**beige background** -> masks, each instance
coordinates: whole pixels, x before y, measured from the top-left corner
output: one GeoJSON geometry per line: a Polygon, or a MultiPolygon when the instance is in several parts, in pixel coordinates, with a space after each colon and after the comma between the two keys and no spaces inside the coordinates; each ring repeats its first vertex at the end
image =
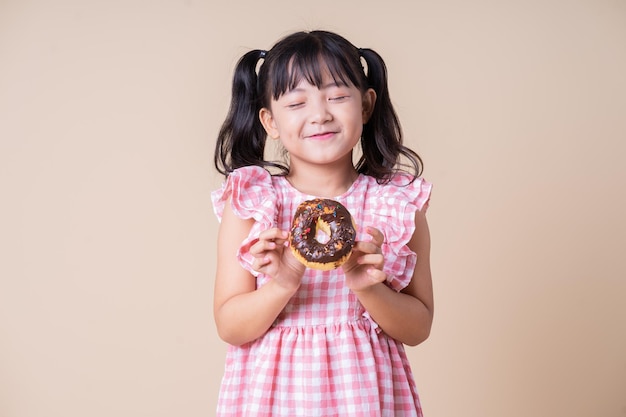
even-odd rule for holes
{"type": "Polygon", "coordinates": [[[524,416],[626,417],[626,295],[625,240],[626,62],[626,2],[617,0],[541,1],[378,1],[354,0],[209,2],[197,0],[142,1],[0,0],[0,417],[213,416],[225,347],[216,335],[211,313],[216,229],[209,194],[222,181],[212,167],[213,142],[228,105],[232,70],[238,57],[251,48],[269,48],[275,40],[294,30],[324,28],[340,32],[359,46],[374,48],[384,56],[389,67],[392,98],[403,122],[407,140],[426,160],[425,176],[436,185],[429,214],[433,238],[432,253],[437,309],[432,337],[421,346],[409,349],[427,417],[520,417],[524,416]]]}

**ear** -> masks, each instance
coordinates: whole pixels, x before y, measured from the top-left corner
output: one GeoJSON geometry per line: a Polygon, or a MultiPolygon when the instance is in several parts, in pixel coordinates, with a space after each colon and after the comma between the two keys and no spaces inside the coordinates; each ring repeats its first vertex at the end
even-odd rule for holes
{"type": "Polygon", "coordinates": [[[376,101],[377,97],[376,93],[373,89],[369,88],[363,95],[362,106],[362,112],[363,124],[367,124],[375,106],[376,101]]]}
{"type": "Polygon", "coordinates": [[[259,117],[260,121],[264,128],[268,136],[269,136],[273,139],[279,139],[279,132],[276,126],[275,119],[274,119],[270,110],[266,108],[262,108],[259,112],[259,117]]]}

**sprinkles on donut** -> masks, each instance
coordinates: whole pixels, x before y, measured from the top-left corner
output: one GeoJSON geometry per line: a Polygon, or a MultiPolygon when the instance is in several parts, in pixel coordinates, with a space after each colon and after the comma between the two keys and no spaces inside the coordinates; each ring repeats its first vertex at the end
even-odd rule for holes
{"type": "Polygon", "coordinates": [[[349,257],[355,244],[356,234],[355,226],[351,214],[343,205],[335,200],[318,198],[302,202],[298,207],[293,219],[289,239],[291,249],[295,257],[307,267],[322,270],[329,270],[337,268],[343,264],[349,257]]]}

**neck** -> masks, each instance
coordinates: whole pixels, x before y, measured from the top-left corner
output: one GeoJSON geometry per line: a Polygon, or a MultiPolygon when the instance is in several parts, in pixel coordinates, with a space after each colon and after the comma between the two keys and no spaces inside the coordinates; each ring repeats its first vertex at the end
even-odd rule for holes
{"type": "Polygon", "coordinates": [[[303,193],[328,198],[340,195],[346,192],[352,185],[358,176],[357,172],[353,166],[349,165],[344,168],[338,169],[336,168],[330,169],[326,166],[317,168],[317,167],[298,168],[292,167],[286,179],[292,184],[291,185],[303,193]]]}

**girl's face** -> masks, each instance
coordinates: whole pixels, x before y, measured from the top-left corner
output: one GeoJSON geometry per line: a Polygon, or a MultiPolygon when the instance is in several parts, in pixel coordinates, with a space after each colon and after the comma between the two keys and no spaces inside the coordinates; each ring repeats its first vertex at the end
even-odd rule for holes
{"type": "Polygon", "coordinates": [[[373,108],[376,97],[375,93],[371,88],[363,94],[354,86],[337,84],[328,71],[324,76],[322,86],[319,88],[309,83],[305,78],[293,89],[286,92],[276,100],[272,100],[269,109],[265,108],[261,109],[259,117],[266,131],[271,138],[280,139],[290,156],[290,164],[306,163],[319,165],[340,162],[352,163],[352,150],[360,140],[363,124],[367,122],[373,108]]]}

